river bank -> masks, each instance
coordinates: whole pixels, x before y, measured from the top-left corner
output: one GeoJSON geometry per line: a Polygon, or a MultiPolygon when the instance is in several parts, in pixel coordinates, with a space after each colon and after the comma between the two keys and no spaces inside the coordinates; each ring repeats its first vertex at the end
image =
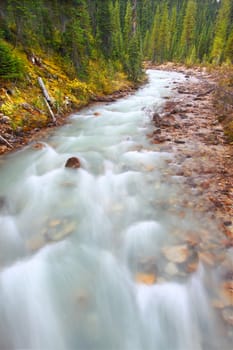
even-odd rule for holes
{"type": "Polygon", "coordinates": [[[167,101],[164,108],[159,115],[157,112],[152,117],[154,129],[149,136],[153,144],[158,144],[160,148],[172,150],[176,156],[176,166],[175,175],[185,178],[187,189],[196,191],[196,200],[189,204],[200,210],[213,213],[219,221],[220,228],[224,233],[227,238],[225,242],[226,246],[233,246],[233,228],[232,223],[233,211],[233,147],[228,142],[222,125],[219,120],[219,116],[214,104],[215,100],[214,95],[216,87],[216,81],[215,76],[209,73],[204,69],[187,68],[180,66],[170,66],[165,65],[156,67],[156,69],[176,71],[185,74],[186,82],[177,84],[179,83],[174,82],[174,96],[167,101]]]}
{"type": "Polygon", "coordinates": [[[92,98],[87,102],[81,105],[80,108],[74,107],[69,108],[68,111],[59,114],[56,119],[56,123],[51,122],[47,125],[43,127],[32,128],[32,129],[25,131],[20,128],[13,130],[9,123],[9,119],[0,113],[0,135],[3,137],[0,140],[0,155],[6,154],[10,152],[13,152],[33,142],[36,142],[49,135],[54,129],[63,125],[69,122],[68,116],[76,112],[81,108],[83,108],[91,104],[102,102],[112,102],[117,100],[117,99],[125,97],[133,93],[138,87],[131,84],[127,84],[129,85],[123,83],[123,87],[108,95],[96,96],[92,98]]]}

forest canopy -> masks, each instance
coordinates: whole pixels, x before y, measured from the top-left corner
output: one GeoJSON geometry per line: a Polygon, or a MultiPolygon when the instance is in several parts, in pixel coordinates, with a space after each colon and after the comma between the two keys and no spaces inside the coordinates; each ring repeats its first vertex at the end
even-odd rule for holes
{"type": "Polygon", "coordinates": [[[23,0],[0,0],[0,77],[14,78],[22,74],[22,66],[13,53],[11,53],[4,42],[10,43],[13,47],[20,47],[27,52],[44,52],[48,55],[54,55],[60,58],[71,75],[87,81],[91,73],[90,62],[101,62],[102,66],[106,65],[111,66],[113,70],[123,69],[131,80],[138,81],[142,73],[142,60],[144,59],[159,63],[169,61],[189,63],[207,63],[220,64],[225,61],[233,63],[233,0],[166,0],[65,0],[23,0]],[[9,58],[9,64],[4,63],[4,56],[9,58]]]}

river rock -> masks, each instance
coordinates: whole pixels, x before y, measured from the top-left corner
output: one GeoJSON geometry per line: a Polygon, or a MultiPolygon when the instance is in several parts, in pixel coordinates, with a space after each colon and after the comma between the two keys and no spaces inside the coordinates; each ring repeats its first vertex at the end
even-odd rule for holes
{"type": "Polygon", "coordinates": [[[4,115],[0,116],[0,123],[7,124],[11,123],[10,122],[10,118],[7,116],[4,115]]]}
{"type": "Polygon", "coordinates": [[[60,225],[61,224],[61,220],[57,219],[53,219],[55,220],[51,220],[49,223],[49,227],[55,227],[60,225]]]}
{"type": "Polygon", "coordinates": [[[5,145],[0,145],[0,154],[4,154],[8,149],[9,148],[5,145]]]}
{"type": "Polygon", "coordinates": [[[177,263],[182,263],[186,261],[187,261],[189,255],[189,251],[186,245],[176,245],[178,246],[168,247],[164,247],[162,250],[162,251],[164,255],[170,262],[177,263]]]}
{"type": "Polygon", "coordinates": [[[155,112],[152,117],[152,120],[156,126],[159,126],[161,122],[161,118],[159,114],[156,112],[155,112]]]}
{"type": "Polygon", "coordinates": [[[42,235],[38,235],[34,237],[33,237],[26,242],[26,246],[29,251],[34,252],[42,248],[46,243],[45,239],[42,235]]]}
{"type": "Polygon", "coordinates": [[[225,306],[232,306],[233,308],[233,280],[229,280],[229,281],[224,282],[221,287],[221,291],[222,301],[223,301],[225,306]]]}
{"type": "Polygon", "coordinates": [[[165,273],[170,276],[174,276],[178,274],[179,272],[178,268],[177,268],[176,264],[172,263],[174,262],[170,262],[166,265],[165,269],[165,273]]]}
{"type": "Polygon", "coordinates": [[[201,261],[206,264],[210,266],[213,266],[215,263],[215,257],[210,252],[206,251],[201,251],[203,252],[198,252],[198,256],[200,260],[201,261]]]}
{"type": "Polygon", "coordinates": [[[45,144],[44,144],[40,142],[36,142],[38,143],[34,143],[32,147],[34,148],[32,149],[40,150],[46,147],[45,144]]]}
{"type": "Polygon", "coordinates": [[[61,228],[59,227],[60,228],[56,231],[48,232],[47,231],[45,235],[48,241],[58,241],[62,240],[74,232],[76,228],[76,224],[75,222],[71,222],[61,228]]]}
{"type": "Polygon", "coordinates": [[[138,273],[137,275],[136,273],[135,279],[137,283],[140,283],[150,285],[154,284],[156,282],[156,278],[155,274],[149,273],[138,273]]]}
{"type": "Polygon", "coordinates": [[[0,210],[4,208],[5,208],[6,204],[6,198],[4,196],[0,196],[0,210]]]}
{"type": "Polygon", "coordinates": [[[222,310],[222,316],[225,321],[230,325],[233,326],[233,309],[231,308],[226,308],[222,310]]]}
{"type": "Polygon", "coordinates": [[[79,159],[76,157],[73,157],[69,158],[66,162],[65,167],[74,169],[79,168],[81,167],[81,163],[79,159]]]}

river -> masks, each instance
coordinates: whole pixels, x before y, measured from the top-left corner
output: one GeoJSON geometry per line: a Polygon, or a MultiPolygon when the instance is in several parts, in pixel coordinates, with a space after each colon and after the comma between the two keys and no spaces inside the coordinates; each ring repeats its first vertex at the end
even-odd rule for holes
{"type": "Polygon", "coordinates": [[[173,153],[149,142],[147,135],[151,129],[151,113],[161,109],[167,98],[173,94],[174,81],[181,82],[185,79],[184,74],[149,70],[149,82],[133,95],[111,103],[93,105],[70,117],[70,123],[58,129],[43,142],[43,147],[36,149],[30,145],[22,150],[0,159],[0,350],[9,350],[179,350],[231,350],[231,345],[228,328],[212,305],[220,281],[218,272],[197,261],[195,252],[191,254],[184,242],[190,233],[210,231],[218,236],[214,219],[210,217],[203,218],[186,206],[181,207],[175,200],[185,197],[180,177],[168,174],[168,169],[175,162],[173,153]],[[64,167],[66,160],[74,156],[78,157],[83,165],[78,169],[69,169],[64,167]],[[194,265],[193,271],[186,272],[188,257],[194,265]]]}

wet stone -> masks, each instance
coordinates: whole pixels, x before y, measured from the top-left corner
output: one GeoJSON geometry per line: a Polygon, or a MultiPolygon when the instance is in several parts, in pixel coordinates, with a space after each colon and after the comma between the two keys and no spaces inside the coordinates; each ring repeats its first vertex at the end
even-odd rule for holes
{"type": "Polygon", "coordinates": [[[222,311],[222,316],[225,321],[226,322],[230,325],[233,326],[233,308],[224,308],[222,311]]]}
{"type": "Polygon", "coordinates": [[[81,167],[81,163],[79,159],[76,157],[72,157],[68,159],[65,165],[65,167],[74,169],[79,168],[81,167]]]}
{"type": "Polygon", "coordinates": [[[46,147],[44,143],[38,142],[32,145],[32,147],[33,149],[40,150],[46,147]]]}
{"type": "Polygon", "coordinates": [[[156,284],[156,278],[155,274],[143,273],[138,273],[137,275],[136,273],[135,280],[138,284],[139,283],[150,285],[154,284],[155,282],[156,284]]]}
{"type": "Polygon", "coordinates": [[[186,245],[176,245],[178,246],[167,247],[163,248],[162,251],[165,257],[170,261],[174,263],[179,263],[179,264],[184,262],[187,261],[189,255],[189,251],[186,245]]]}
{"type": "Polygon", "coordinates": [[[170,276],[172,277],[179,274],[179,269],[178,271],[177,265],[171,262],[167,264],[165,268],[165,273],[170,276]]]}

